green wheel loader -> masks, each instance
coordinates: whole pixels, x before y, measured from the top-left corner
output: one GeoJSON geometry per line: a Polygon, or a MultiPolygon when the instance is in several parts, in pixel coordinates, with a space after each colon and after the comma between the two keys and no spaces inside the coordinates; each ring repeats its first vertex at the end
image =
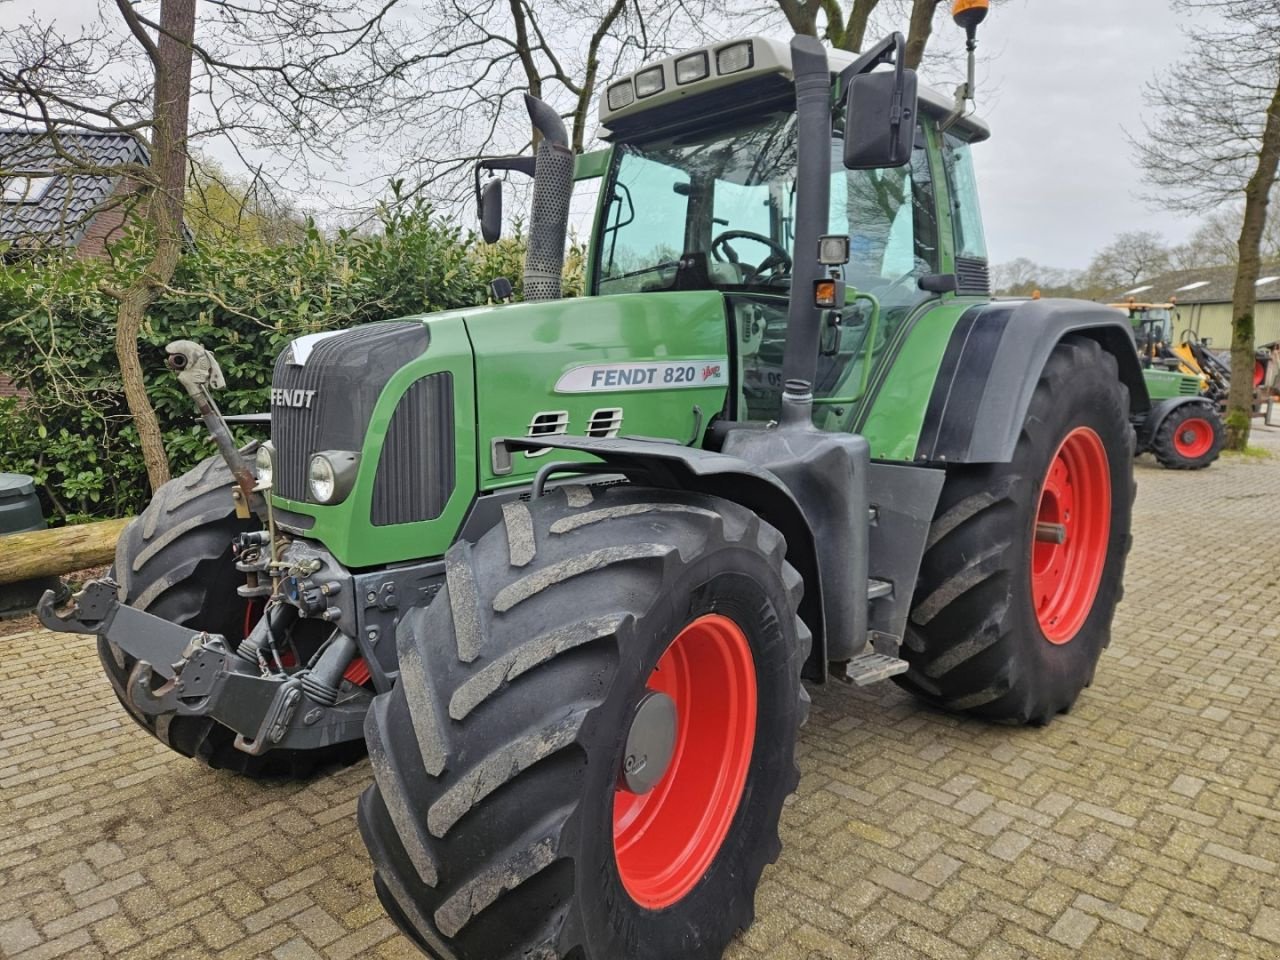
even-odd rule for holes
{"type": "MultiPolygon", "coordinates": [[[[534,189],[524,303],[478,307],[298,338],[275,362],[268,444],[237,451],[210,395],[222,376],[198,344],[173,343],[170,361],[219,441],[224,456],[167,485],[127,533],[110,579],[89,584],[65,610],[42,604],[46,625],[99,635],[103,666],[121,701],[148,731],[181,753],[253,775],[344,759],[366,746],[375,779],[358,806],[379,897],[399,927],[435,960],[716,958],[751,918],[762,869],[780,855],[779,815],[798,778],[794,750],[813,684],[894,680],[925,699],[981,718],[1042,725],[1075,703],[1108,643],[1129,542],[1134,434],[1129,421],[1149,404],[1128,323],[1110,308],[1075,301],[992,302],[970,150],[989,133],[956,99],[919,87],[896,34],[859,56],[829,51],[813,38],[732,40],[674,55],[608,86],[599,111],[608,150],[575,159],[555,112],[529,100],[541,137],[535,158],[493,158],[482,168],[532,173],[534,189]],[[601,178],[586,297],[557,299],[573,177],[601,178]]],[[[492,236],[501,188],[482,187],[483,222],[492,236]]],[[[971,31],[980,3],[962,4],[971,31]]]]}

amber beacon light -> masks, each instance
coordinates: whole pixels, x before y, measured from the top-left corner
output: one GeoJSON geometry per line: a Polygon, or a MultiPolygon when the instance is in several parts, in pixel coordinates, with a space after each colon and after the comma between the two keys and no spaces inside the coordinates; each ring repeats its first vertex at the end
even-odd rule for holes
{"type": "Polygon", "coordinates": [[[989,0],[954,0],[952,8],[952,16],[957,25],[964,29],[970,38],[973,38],[977,28],[987,17],[990,5],[989,0]]]}

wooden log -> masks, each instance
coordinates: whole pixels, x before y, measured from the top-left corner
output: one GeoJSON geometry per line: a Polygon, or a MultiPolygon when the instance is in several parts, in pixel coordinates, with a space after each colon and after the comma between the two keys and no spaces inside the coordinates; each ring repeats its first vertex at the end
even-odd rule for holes
{"type": "Polygon", "coordinates": [[[131,518],[125,518],[0,536],[0,585],[40,577],[60,575],[110,563],[114,557],[116,542],[131,518]]]}

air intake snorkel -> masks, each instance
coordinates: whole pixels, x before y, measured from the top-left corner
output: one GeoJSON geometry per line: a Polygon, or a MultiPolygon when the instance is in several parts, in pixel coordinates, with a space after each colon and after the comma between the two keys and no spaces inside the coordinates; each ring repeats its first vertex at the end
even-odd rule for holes
{"type": "Polygon", "coordinates": [[[789,392],[798,398],[809,394],[816,375],[821,314],[810,293],[822,273],[818,259],[819,239],[827,233],[829,208],[832,116],[831,109],[831,81],[825,48],[816,38],[796,35],[791,42],[792,64],[796,95],[797,182],[792,278],[783,373],[789,392]]]}
{"type": "Polygon", "coordinates": [[[525,301],[556,299],[562,296],[561,283],[574,171],[574,156],[563,121],[555,111],[541,100],[526,94],[525,103],[534,127],[541,136],[536,155],[530,230],[524,265],[523,296],[525,301]]]}

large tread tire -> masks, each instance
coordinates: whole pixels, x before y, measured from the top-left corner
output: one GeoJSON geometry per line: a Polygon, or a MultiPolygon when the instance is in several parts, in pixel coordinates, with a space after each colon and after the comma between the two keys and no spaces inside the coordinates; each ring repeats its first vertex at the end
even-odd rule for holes
{"type": "Polygon", "coordinates": [[[1226,440],[1225,427],[1216,410],[1207,404],[1185,404],[1171,412],[1161,424],[1152,440],[1150,450],[1164,468],[1182,470],[1196,470],[1205,469],[1218,459],[1226,440]],[[1200,430],[1212,430],[1212,441],[1207,448],[1192,455],[1186,453],[1184,444],[1179,441],[1179,435],[1192,423],[1200,430]]]}
{"type": "Polygon", "coordinates": [[[505,520],[473,545],[459,543],[447,554],[447,584],[428,607],[409,612],[397,632],[401,679],[392,692],[376,698],[365,725],[376,783],[361,796],[358,821],[376,868],[375,886],[390,916],[419,947],[436,960],[621,960],[712,960],[754,917],[754,894],[762,871],[781,851],[777,827],[784,799],[799,782],[793,751],[807,701],[798,678],[812,639],[796,615],[802,580],[784,560],[784,538],[750,511],[716,498],[618,486],[606,488],[567,487],[507,508],[505,520]],[[731,616],[748,636],[757,681],[758,713],[745,786],[728,834],[695,886],[670,906],[653,911],[641,907],[623,887],[613,849],[613,797],[631,711],[666,644],[687,624],[709,611],[731,616]]]}
{"type": "MultiPolygon", "coordinates": [[[[231,494],[232,475],[220,457],[211,457],[161,487],[142,514],[127,526],[117,545],[112,575],[120,585],[124,603],[194,630],[221,634],[234,643],[244,636],[246,602],[235,592],[245,579],[235,568],[230,548],[236,534],[261,528],[260,521],[237,519],[231,494]]],[[[130,706],[125,695],[127,681],[136,661],[115,644],[98,637],[98,657],[119,701],[142,728],[181,755],[197,759],[215,769],[225,769],[252,777],[305,777],[316,765],[351,762],[364,754],[362,740],[316,751],[273,751],[255,757],[234,748],[235,732],[210,718],[147,715],[130,706]]]]}
{"type": "Polygon", "coordinates": [[[1121,598],[1125,561],[1131,542],[1134,433],[1130,426],[1128,391],[1119,379],[1116,359],[1090,338],[1067,337],[1055,347],[1038,381],[1011,463],[950,467],[923,556],[902,652],[910,671],[894,679],[903,687],[945,708],[1003,722],[1041,724],[1070,709],[1083,689],[1092,682],[1098,660],[1108,643],[1115,608],[1121,598]],[[1110,484],[1110,523],[1101,580],[1084,623],[1068,643],[1049,643],[1038,621],[1031,589],[1032,549],[1042,481],[1063,439],[1082,425],[1096,432],[1105,450],[1110,484]]]}

